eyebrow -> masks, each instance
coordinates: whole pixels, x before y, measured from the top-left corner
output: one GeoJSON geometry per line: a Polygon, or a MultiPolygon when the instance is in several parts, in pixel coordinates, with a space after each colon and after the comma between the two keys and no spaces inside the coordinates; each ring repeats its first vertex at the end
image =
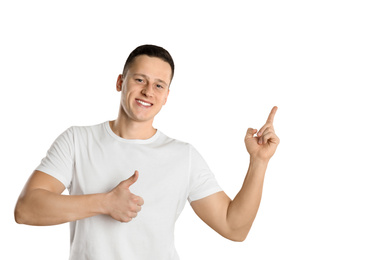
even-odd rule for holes
{"type": "MultiPolygon", "coordinates": [[[[139,73],[135,73],[131,75],[136,76],[140,76],[145,78],[149,80],[151,78],[147,76],[147,75],[139,73]]],[[[160,79],[156,79],[156,81],[164,84],[167,86],[169,85],[164,81],[160,79]]]]}

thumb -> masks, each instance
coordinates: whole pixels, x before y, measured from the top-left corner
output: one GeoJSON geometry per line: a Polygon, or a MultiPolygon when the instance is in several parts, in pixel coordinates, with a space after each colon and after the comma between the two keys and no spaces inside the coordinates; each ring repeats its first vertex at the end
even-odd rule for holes
{"type": "Polygon", "coordinates": [[[245,139],[252,138],[253,136],[257,131],[257,130],[252,128],[248,128],[245,138],[245,139]]]}
{"type": "Polygon", "coordinates": [[[125,184],[127,188],[128,188],[136,182],[139,176],[139,172],[136,170],[134,174],[131,177],[124,181],[125,184]]]}

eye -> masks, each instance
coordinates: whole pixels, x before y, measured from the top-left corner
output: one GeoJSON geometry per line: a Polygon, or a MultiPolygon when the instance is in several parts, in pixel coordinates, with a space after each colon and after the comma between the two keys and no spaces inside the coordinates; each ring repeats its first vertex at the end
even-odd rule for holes
{"type": "Polygon", "coordinates": [[[139,82],[140,83],[144,82],[143,81],[143,79],[136,78],[135,81],[139,82]]]}
{"type": "Polygon", "coordinates": [[[162,88],[160,89],[164,88],[162,85],[157,84],[156,87],[158,88],[162,88]]]}

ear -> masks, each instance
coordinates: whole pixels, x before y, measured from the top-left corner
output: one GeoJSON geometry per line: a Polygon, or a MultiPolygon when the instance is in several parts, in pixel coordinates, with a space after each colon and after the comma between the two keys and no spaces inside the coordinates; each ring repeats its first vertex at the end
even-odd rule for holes
{"type": "Polygon", "coordinates": [[[116,86],[117,91],[120,92],[122,89],[123,79],[123,75],[121,74],[120,73],[117,79],[116,86]]]}

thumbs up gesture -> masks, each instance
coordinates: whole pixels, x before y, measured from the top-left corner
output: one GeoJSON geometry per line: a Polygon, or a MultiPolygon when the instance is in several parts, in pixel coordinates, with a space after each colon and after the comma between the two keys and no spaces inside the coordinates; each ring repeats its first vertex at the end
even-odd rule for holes
{"type": "Polygon", "coordinates": [[[103,202],[103,206],[105,214],[110,216],[116,220],[123,222],[129,222],[138,215],[136,214],[141,210],[141,206],[145,203],[142,198],[130,192],[130,188],[137,180],[139,176],[139,172],[135,170],[135,173],[129,178],[119,183],[116,187],[106,194],[105,198],[103,202]]]}

